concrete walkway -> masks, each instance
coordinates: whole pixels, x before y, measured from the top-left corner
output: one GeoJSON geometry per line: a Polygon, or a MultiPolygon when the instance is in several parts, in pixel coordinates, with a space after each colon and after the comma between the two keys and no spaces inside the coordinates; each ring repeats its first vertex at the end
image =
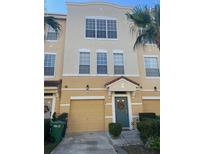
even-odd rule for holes
{"type": "Polygon", "coordinates": [[[116,153],[108,138],[106,133],[104,132],[96,132],[92,133],[82,133],[68,136],[70,137],[64,137],[64,138],[61,142],[51,153],[52,154],[116,154],[116,153]]]}
{"type": "Polygon", "coordinates": [[[116,146],[120,146],[135,145],[141,145],[143,144],[140,138],[139,132],[136,128],[135,130],[122,131],[121,136],[120,134],[119,138],[114,139],[109,136],[109,133],[108,136],[109,138],[112,144],[112,145],[116,146]]]}
{"type": "Polygon", "coordinates": [[[140,135],[138,130],[136,129],[134,130],[122,131],[121,135],[117,138],[114,139],[110,137],[109,133],[108,136],[114,148],[117,153],[118,154],[127,154],[127,153],[124,149],[120,148],[123,146],[134,145],[141,145],[143,144],[140,138],[140,135]]]}

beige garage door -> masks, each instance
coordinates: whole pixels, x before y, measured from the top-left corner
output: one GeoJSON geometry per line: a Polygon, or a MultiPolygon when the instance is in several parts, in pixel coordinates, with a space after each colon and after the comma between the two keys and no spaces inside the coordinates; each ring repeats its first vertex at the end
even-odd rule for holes
{"type": "Polygon", "coordinates": [[[104,105],[103,100],[73,100],[71,102],[69,118],[69,132],[73,132],[71,133],[77,132],[81,132],[100,131],[104,131],[104,105]]]}
{"type": "Polygon", "coordinates": [[[143,106],[144,112],[153,112],[157,114],[158,115],[160,115],[160,100],[143,100],[143,106]]]}

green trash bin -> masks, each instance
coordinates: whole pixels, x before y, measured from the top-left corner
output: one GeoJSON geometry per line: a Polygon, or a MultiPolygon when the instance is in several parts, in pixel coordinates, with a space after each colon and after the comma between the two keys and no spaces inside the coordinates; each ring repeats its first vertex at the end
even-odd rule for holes
{"type": "Polygon", "coordinates": [[[54,141],[55,142],[60,142],[62,140],[63,134],[65,123],[66,122],[60,121],[51,121],[51,137],[54,141]]]}

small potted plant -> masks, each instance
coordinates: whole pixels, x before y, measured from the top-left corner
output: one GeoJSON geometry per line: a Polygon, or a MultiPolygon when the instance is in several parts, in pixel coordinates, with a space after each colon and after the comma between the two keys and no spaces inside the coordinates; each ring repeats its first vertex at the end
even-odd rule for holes
{"type": "Polygon", "coordinates": [[[120,136],[122,129],[122,125],[119,123],[109,123],[109,134],[110,134],[112,138],[118,138],[120,136]]]}

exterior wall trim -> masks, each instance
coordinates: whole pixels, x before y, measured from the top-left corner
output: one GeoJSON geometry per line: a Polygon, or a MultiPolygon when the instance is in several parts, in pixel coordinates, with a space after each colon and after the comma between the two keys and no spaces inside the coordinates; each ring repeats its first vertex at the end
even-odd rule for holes
{"type": "MultiPolygon", "coordinates": [[[[85,88],[63,88],[60,90],[67,91],[74,91],[72,90],[77,91],[83,91],[87,89],[85,88]]],[[[108,89],[106,88],[89,88],[89,90],[93,90],[102,91],[103,89],[103,91],[108,89]]],[[[155,90],[153,89],[141,89],[143,90],[139,89],[138,91],[151,92],[155,92],[155,90]]],[[[160,90],[157,90],[157,92],[160,92],[160,90]]]]}
{"type": "Polygon", "coordinates": [[[133,103],[130,105],[142,105],[142,102],[138,103],[133,103]]]}
{"type": "Polygon", "coordinates": [[[88,76],[103,77],[112,77],[117,76],[115,77],[119,76],[118,77],[120,76],[133,77],[139,77],[139,74],[122,74],[116,75],[118,74],[113,75],[115,74],[109,74],[111,75],[107,74],[103,75],[104,74],[65,74],[67,73],[61,75],[64,77],[69,76],[73,77],[72,76],[74,77],[79,76],[88,76]]]}
{"type": "MultiPolygon", "coordinates": [[[[63,91],[74,91],[72,90],[79,91],[83,91],[87,89],[85,88],[62,88],[63,91]]],[[[105,88],[89,88],[89,90],[98,90],[102,91],[103,90],[108,90],[105,88]]]]}
{"type": "Polygon", "coordinates": [[[60,106],[64,107],[65,106],[70,106],[70,104],[60,104],[60,106]]]}
{"type": "Polygon", "coordinates": [[[148,99],[146,100],[155,99],[160,99],[160,96],[143,96],[142,99],[148,99]]]}
{"type": "Polygon", "coordinates": [[[71,96],[70,99],[73,100],[86,100],[86,99],[90,100],[101,99],[105,99],[105,96],[71,96]]]}
{"type": "Polygon", "coordinates": [[[105,116],[105,119],[111,119],[113,117],[111,116],[105,116]]]}

